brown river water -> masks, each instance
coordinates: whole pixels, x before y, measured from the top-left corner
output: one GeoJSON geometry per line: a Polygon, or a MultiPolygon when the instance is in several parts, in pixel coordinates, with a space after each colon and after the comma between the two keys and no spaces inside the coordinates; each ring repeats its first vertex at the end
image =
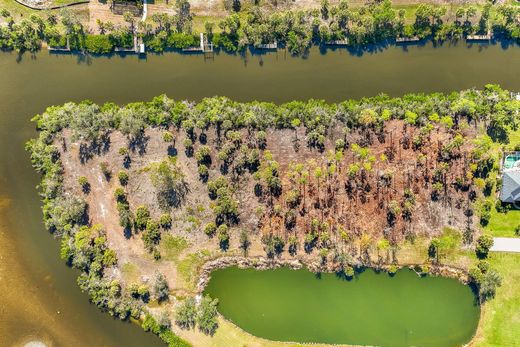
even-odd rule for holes
{"type": "Polygon", "coordinates": [[[282,102],[297,99],[319,98],[332,102],[375,95],[382,92],[397,96],[409,92],[449,91],[482,86],[487,83],[498,83],[511,90],[520,90],[520,48],[516,46],[506,48],[500,45],[468,45],[464,43],[434,47],[429,43],[423,46],[389,47],[377,52],[366,51],[359,55],[343,50],[330,51],[325,54],[314,48],[307,58],[294,58],[281,51],[260,56],[237,56],[218,54],[211,60],[202,56],[173,54],[149,55],[143,60],[136,56],[88,57],[73,55],[50,55],[46,50],[34,55],[24,54],[19,60],[15,53],[0,53],[0,294],[0,346],[22,345],[31,341],[41,341],[50,346],[151,346],[162,345],[158,338],[129,323],[122,323],[99,311],[76,286],[77,272],[67,267],[59,258],[59,243],[43,228],[39,199],[36,189],[38,177],[31,167],[23,144],[36,133],[29,119],[50,105],[87,99],[97,102],[114,101],[118,103],[146,100],[163,93],[177,99],[200,100],[204,96],[223,95],[240,101],[259,100],[282,102]]]}

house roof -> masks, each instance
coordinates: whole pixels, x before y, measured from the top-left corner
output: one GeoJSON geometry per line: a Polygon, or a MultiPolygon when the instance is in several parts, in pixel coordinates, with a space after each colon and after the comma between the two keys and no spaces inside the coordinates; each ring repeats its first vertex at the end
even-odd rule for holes
{"type": "Polygon", "coordinates": [[[512,203],[516,201],[520,201],[520,170],[516,169],[511,170],[503,171],[502,180],[502,188],[500,192],[500,200],[504,202],[512,203]]]}

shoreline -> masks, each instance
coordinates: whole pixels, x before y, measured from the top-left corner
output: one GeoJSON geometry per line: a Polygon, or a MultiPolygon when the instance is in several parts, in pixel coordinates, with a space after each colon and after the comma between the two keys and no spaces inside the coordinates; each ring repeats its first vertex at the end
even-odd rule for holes
{"type": "MultiPolygon", "coordinates": [[[[241,269],[253,269],[257,271],[262,271],[273,270],[286,267],[292,270],[296,270],[305,269],[310,272],[315,273],[335,273],[336,271],[330,266],[324,267],[317,263],[303,259],[298,258],[293,260],[281,259],[271,259],[263,257],[223,256],[208,261],[204,264],[199,272],[199,279],[197,283],[197,296],[202,296],[205,288],[211,279],[211,275],[214,271],[231,267],[237,267],[241,269]]],[[[454,279],[466,286],[470,286],[472,282],[468,272],[463,269],[449,265],[417,264],[369,264],[367,265],[359,263],[355,268],[370,269],[377,271],[386,271],[390,277],[394,275],[388,271],[390,266],[396,265],[399,271],[406,268],[413,271],[420,277],[430,276],[435,277],[441,277],[454,279]],[[423,273],[417,272],[417,268],[428,265],[429,269],[428,273],[423,273]]],[[[304,342],[271,340],[263,337],[254,335],[242,328],[219,312],[219,317],[236,329],[250,336],[255,339],[281,344],[311,346],[366,346],[364,345],[340,344],[329,344],[317,342],[304,342]]],[[[477,327],[472,337],[464,346],[471,346],[481,328],[483,313],[485,305],[479,304],[480,309],[477,327]]]]}

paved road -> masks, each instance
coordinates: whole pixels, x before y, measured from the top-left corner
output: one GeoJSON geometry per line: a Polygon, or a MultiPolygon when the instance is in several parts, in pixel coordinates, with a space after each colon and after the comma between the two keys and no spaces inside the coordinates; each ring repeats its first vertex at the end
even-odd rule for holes
{"type": "Polygon", "coordinates": [[[520,253],[520,238],[513,238],[495,237],[494,240],[494,244],[492,248],[490,249],[491,251],[504,252],[516,252],[520,253]]]}

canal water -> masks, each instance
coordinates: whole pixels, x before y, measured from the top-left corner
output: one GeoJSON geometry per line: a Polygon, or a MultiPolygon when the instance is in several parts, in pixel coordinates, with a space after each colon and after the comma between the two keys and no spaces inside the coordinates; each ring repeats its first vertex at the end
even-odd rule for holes
{"type": "Polygon", "coordinates": [[[334,274],[322,274],[318,277],[307,270],[291,270],[287,268],[263,271],[234,268],[215,270],[205,292],[219,300],[219,311],[227,318],[251,334],[272,340],[297,342],[364,345],[400,347],[415,346],[427,347],[460,346],[469,341],[476,331],[480,310],[475,296],[470,288],[453,279],[438,277],[420,277],[410,269],[401,270],[394,276],[367,269],[349,281],[334,274]]]}
{"type": "Polygon", "coordinates": [[[146,100],[163,93],[177,99],[198,100],[206,96],[223,95],[240,101],[259,100],[282,102],[297,99],[320,98],[330,102],[375,95],[382,92],[397,96],[409,92],[445,92],[498,82],[505,88],[520,90],[520,48],[516,46],[505,48],[500,45],[446,45],[435,47],[429,43],[422,46],[375,48],[359,52],[343,50],[329,51],[325,54],[314,48],[306,59],[289,57],[284,51],[262,55],[237,56],[218,54],[211,60],[202,56],[173,54],[149,55],[143,60],[135,56],[89,57],[74,55],[51,55],[45,51],[20,57],[13,53],[0,53],[0,292],[0,346],[19,345],[31,340],[42,340],[53,346],[147,346],[161,345],[159,339],[130,324],[121,323],[98,311],[79,290],[75,282],[76,272],[66,267],[59,257],[59,244],[43,229],[39,200],[35,186],[39,179],[32,169],[23,144],[36,134],[29,119],[50,105],[87,99],[97,102],[114,101],[118,103],[146,100]]]}

